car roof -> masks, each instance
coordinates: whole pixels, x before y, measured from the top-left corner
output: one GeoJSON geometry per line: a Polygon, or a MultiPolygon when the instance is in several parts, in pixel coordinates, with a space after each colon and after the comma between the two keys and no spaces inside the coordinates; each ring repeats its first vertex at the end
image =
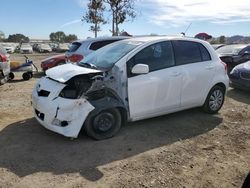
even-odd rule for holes
{"type": "Polygon", "coordinates": [[[197,42],[203,43],[207,43],[206,41],[195,38],[182,36],[176,35],[172,36],[151,36],[135,37],[127,39],[125,40],[128,41],[134,42],[132,41],[139,42],[149,42],[165,40],[181,40],[197,42]]]}
{"type": "Polygon", "coordinates": [[[124,39],[128,39],[132,37],[124,36],[114,36],[112,37],[103,37],[91,38],[83,40],[79,40],[72,42],[74,43],[78,42],[76,43],[91,42],[95,42],[107,40],[113,40],[117,39],[117,40],[121,39],[119,40],[124,39]]]}

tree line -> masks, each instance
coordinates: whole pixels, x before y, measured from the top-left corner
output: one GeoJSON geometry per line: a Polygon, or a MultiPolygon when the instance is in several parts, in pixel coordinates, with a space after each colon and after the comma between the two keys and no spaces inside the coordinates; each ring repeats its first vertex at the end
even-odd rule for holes
{"type": "MultiPolygon", "coordinates": [[[[49,35],[50,39],[50,41],[54,42],[63,43],[70,43],[78,39],[76,35],[75,34],[71,34],[67,35],[63,32],[61,31],[56,31],[58,32],[53,32],[49,35]]],[[[19,33],[10,35],[9,34],[8,38],[5,38],[5,34],[1,31],[0,32],[0,42],[9,42],[22,43],[26,43],[30,41],[29,37],[28,37],[24,35],[19,33]]]]}
{"type": "Polygon", "coordinates": [[[112,18],[112,29],[110,30],[113,36],[118,36],[120,31],[119,29],[119,25],[130,18],[132,21],[136,16],[136,12],[134,8],[134,4],[135,0],[89,0],[88,7],[88,9],[84,15],[83,14],[82,21],[91,24],[90,28],[89,30],[93,32],[94,32],[96,38],[98,32],[101,31],[101,25],[107,24],[108,23],[108,19],[104,17],[104,12],[106,11],[110,13],[112,18]]]}

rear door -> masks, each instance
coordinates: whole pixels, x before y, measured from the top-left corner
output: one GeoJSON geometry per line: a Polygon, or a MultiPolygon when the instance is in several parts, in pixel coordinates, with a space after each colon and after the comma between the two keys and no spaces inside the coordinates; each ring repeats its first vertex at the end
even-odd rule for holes
{"type": "Polygon", "coordinates": [[[181,74],[178,68],[179,67],[175,67],[174,57],[172,45],[170,41],[166,41],[153,44],[143,49],[127,62],[128,86],[128,95],[130,115],[133,120],[143,119],[166,113],[167,111],[171,111],[180,107],[181,78],[181,74]],[[142,75],[135,75],[131,73],[132,67],[137,64],[145,64],[149,66],[149,73],[142,75]]]}
{"type": "Polygon", "coordinates": [[[215,74],[215,65],[211,58],[211,56],[208,51],[201,43],[189,41],[185,41],[177,40],[178,41],[173,41],[173,45],[175,53],[175,58],[177,66],[180,67],[182,73],[183,73],[182,79],[181,104],[182,107],[191,107],[195,106],[202,105],[204,98],[207,94],[209,88],[213,78],[215,74]]]}

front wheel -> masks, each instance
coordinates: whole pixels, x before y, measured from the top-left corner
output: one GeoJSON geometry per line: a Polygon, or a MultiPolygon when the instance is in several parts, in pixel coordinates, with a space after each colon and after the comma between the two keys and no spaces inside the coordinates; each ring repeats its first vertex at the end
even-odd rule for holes
{"type": "Polygon", "coordinates": [[[93,138],[97,140],[107,139],[108,138],[112,137],[116,134],[117,134],[121,127],[122,121],[121,115],[119,110],[115,108],[111,109],[104,110],[99,113],[95,115],[91,115],[86,119],[85,124],[85,129],[88,135],[93,138]]]}
{"type": "Polygon", "coordinates": [[[213,114],[217,113],[221,108],[224,102],[225,94],[225,89],[219,86],[214,86],[210,91],[203,106],[203,110],[208,113],[213,114]]]}
{"type": "Polygon", "coordinates": [[[9,75],[9,79],[12,80],[16,77],[15,76],[13,72],[10,72],[9,75]]]}

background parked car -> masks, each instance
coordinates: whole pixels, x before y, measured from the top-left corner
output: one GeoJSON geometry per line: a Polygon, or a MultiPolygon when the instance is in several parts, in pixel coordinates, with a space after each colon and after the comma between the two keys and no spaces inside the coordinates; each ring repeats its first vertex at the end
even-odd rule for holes
{"type": "Polygon", "coordinates": [[[33,49],[31,45],[28,43],[22,43],[20,47],[20,53],[33,53],[33,49]]]}
{"type": "Polygon", "coordinates": [[[216,50],[219,55],[221,60],[227,64],[228,68],[228,73],[230,73],[233,68],[239,64],[243,63],[250,60],[250,45],[248,44],[234,44],[230,45],[227,45],[220,48],[216,50]]]}
{"type": "Polygon", "coordinates": [[[131,37],[122,36],[118,36],[120,37],[105,37],[93,38],[85,40],[80,41],[76,41],[72,43],[69,49],[66,53],[66,58],[68,62],[70,62],[74,63],[79,62],[86,56],[92,52],[97,50],[100,48],[117,41],[130,38],[131,37]]]}
{"type": "Polygon", "coordinates": [[[226,45],[224,44],[212,44],[211,46],[216,50],[226,45]]]}
{"type": "Polygon", "coordinates": [[[67,43],[59,43],[56,49],[57,52],[67,52],[65,51],[69,50],[69,44],[67,43]]]}
{"type": "Polygon", "coordinates": [[[37,49],[37,51],[41,53],[52,52],[52,51],[51,47],[47,44],[38,44],[37,49]]]}
{"type": "Polygon", "coordinates": [[[36,43],[32,45],[32,47],[33,51],[38,51],[38,45],[40,45],[36,43]]]}
{"type": "Polygon", "coordinates": [[[5,48],[6,52],[11,54],[12,53],[16,52],[15,51],[15,46],[13,44],[9,43],[2,43],[2,47],[5,48]]]}
{"type": "Polygon", "coordinates": [[[238,65],[231,71],[229,75],[230,79],[230,86],[234,88],[240,88],[238,89],[249,90],[250,92],[250,61],[249,61],[242,64],[238,65]]]}
{"type": "Polygon", "coordinates": [[[10,64],[9,55],[5,49],[0,45],[0,84],[3,84],[8,81],[8,79],[10,71],[10,64]]]}
{"type": "Polygon", "coordinates": [[[59,65],[65,64],[66,62],[65,54],[59,54],[61,55],[56,55],[48,58],[42,61],[41,63],[41,67],[44,72],[48,69],[59,65]]]}
{"type": "Polygon", "coordinates": [[[50,47],[51,47],[52,51],[56,51],[58,46],[58,44],[56,43],[49,43],[50,47]]]}

